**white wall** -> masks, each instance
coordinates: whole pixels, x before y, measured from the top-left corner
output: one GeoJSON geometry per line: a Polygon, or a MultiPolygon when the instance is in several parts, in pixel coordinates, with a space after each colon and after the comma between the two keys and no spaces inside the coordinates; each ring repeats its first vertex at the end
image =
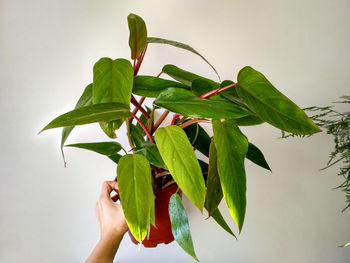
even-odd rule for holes
{"type": "MultiPolygon", "coordinates": [[[[93,153],[71,149],[66,151],[69,166],[64,169],[59,150],[60,130],[48,131],[38,136],[37,132],[54,117],[73,108],[85,85],[91,82],[93,64],[102,56],[129,58],[127,16],[131,11],[141,15],[147,23],[150,36],[157,36],[189,43],[205,55],[217,68],[223,79],[235,79],[239,69],[248,64],[264,73],[276,87],[302,107],[314,105],[328,105],[342,95],[349,94],[350,42],[350,1],[305,0],[287,1],[259,0],[177,1],[59,0],[0,0],[0,77],[1,81],[0,110],[1,127],[0,146],[0,263],[29,262],[83,262],[100,236],[93,209],[102,181],[114,178],[116,169],[111,161],[93,153]]],[[[247,162],[248,200],[245,226],[237,242],[210,220],[205,221],[203,216],[185,199],[196,251],[201,262],[349,262],[350,250],[336,247],[350,240],[349,210],[342,214],[341,209],[345,206],[343,193],[331,189],[342,181],[337,176],[337,167],[321,172],[317,170],[324,166],[333,147],[332,138],[324,133],[305,139],[281,140],[279,130],[265,125],[254,128],[244,129],[250,140],[262,149],[273,170],[272,174],[247,162]]],[[[140,74],[157,74],[165,63],[172,63],[203,75],[215,78],[210,68],[194,55],[168,47],[153,45],[149,47],[140,74]]],[[[174,243],[154,249],[137,249],[126,236],[119,251],[117,262],[194,262],[174,243]]],[[[69,141],[76,142],[107,140],[95,124],[75,129],[69,141]]],[[[223,203],[224,216],[237,232],[223,203]]],[[[126,144],[122,130],[118,140],[126,144]]]]}

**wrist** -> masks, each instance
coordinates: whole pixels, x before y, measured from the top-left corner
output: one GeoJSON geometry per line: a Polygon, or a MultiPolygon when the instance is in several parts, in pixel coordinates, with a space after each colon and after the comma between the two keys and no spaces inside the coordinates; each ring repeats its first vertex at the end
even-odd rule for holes
{"type": "Polygon", "coordinates": [[[113,230],[115,231],[102,232],[101,234],[100,241],[98,242],[105,243],[111,243],[109,244],[117,243],[119,244],[123,237],[126,232],[127,231],[119,230],[113,230]]]}

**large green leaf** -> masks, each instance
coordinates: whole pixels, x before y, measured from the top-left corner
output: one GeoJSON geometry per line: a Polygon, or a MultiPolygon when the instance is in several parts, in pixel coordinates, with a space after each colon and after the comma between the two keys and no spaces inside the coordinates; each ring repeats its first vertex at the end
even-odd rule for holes
{"type": "Polygon", "coordinates": [[[43,128],[41,132],[45,130],[54,128],[71,126],[87,124],[96,122],[107,121],[105,122],[124,118],[130,116],[131,114],[128,106],[120,103],[101,103],[103,104],[98,104],[82,107],[66,113],[56,118],[43,128]]]}
{"type": "Polygon", "coordinates": [[[185,252],[192,256],[195,260],[199,261],[195,253],[192,239],[189,227],[188,219],[186,213],[185,209],[182,203],[181,199],[177,193],[176,193],[171,196],[169,203],[169,217],[170,215],[172,233],[176,241],[185,252]]]}
{"type": "Polygon", "coordinates": [[[218,88],[220,87],[220,83],[211,80],[200,76],[185,70],[181,69],[176,66],[169,64],[167,64],[162,68],[162,72],[165,73],[174,79],[190,87],[192,86],[192,82],[196,79],[200,79],[205,81],[209,83],[213,88],[218,88]]]}
{"type": "Polygon", "coordinates": [[[162,158],[156,145],[156,144],[153,143],[149,141],[146,141],[142,142],[139,148],[137,148],[135,152],[144,156],[149,160],[149,162],[157,167],[167,169],[167,168],[162,158]]]}
{"type": "Polygon", "coordinates": [[[129,154],[122,157],[119,161],[117,169],[117,179],[118,181],[120,198],[124,214],[130,230],[135,238],[139,242],[145,238],[147,234],[150,221],[152,217],[151,213],[154,200],[152,185],[152,179],[149,161],[144,156],[136,154],[129,154]]]}
{"type": "Polygon", "coordinates": [[[65,147],[72,147],[84,149],[88,150],[93,151],[106,156],[116,163],[118,164],[119,160],[122,156],[118,153],[122,148],[122,147],[119,143],[115,142],[95,142],[91,143],[81,143],[65,145],[65,147]]]}
{"type": "Polygon", "coordinates": [[[192,92],[182,89],[170,88],[161,93],[156,99],[154,103],[158,106],[162,107],[185,116],[195,117],[202,118],[238,118],[249,115],[252,113],[246,109],[227,101],[202,99],[196,96],[192,92]]]}
{"type": "Polygon", "coordinates": [[[263,154],[260,149],[253,144],[251,143],[249,143],[248,150],[246,157],[248,159],[259,166],[261,166],[261,167],[271,171],[271,170],[263,154]]]}
{"type": "MultiPolygon", "coordinates": [[[[80,108],[86,106],[92,105],[92,84],[89,84],[84,90],[83,94],[82,94],[77,103],[75,107],[75,109],[80,108]]],[[[62,131],[61,140],[61,152],[65,163],[65,160],[63,148],[64,144],[66,141],[68,137],[74,128],[74,126],[70,126],[68,127],[64,127],[62,131]]]]}
{"type": "Polygon", "coordinates": [[[221,187],[219,175],[217,167],[217,151],[215,145],[214,139],[213,138],[210,145],[209,156],[209,166],[208,173],[207,182],[206,207],[210,216],[212,216],[214,212],[217,208],[221,201],[223,197],[223,193],[221,187]]]}
{"type": "Polygon", "coordinates": [[[216,119],[212,121],[213,127],[215,144],[217,151],[217,165],[222,188],[226,203],[232,216],[240,231],[241,231],[244,221],[246,206],[246,178],[244,162],[248,148],[248,140],[240,131],[234,120],[227,120],[223,122],[216,119]]]}
{"type": "Polygon", "coordinates": [[[205,185],[200,166],[190,143],[184,131],[180,127],[173,125],[163,128],[159,128],[155,133],[155,138],[157,146],[162,157],[171,174],[175,181],[187,197],[201,210],[203,209],[205,198],[205,185]]]}
{"type": "Polygon", "coordinates": [[[161,92],[170,87],[176,88],[189,89],[189,87],[181,83],[156,77],[150,76],[144,76],[140,75],[142,76],[135,76],[134,78],[133,89],[133,93],[140,96],[151,97],[157,97],[161,92]]]}
{"type": "Polygon", "coordinates": [[[264,75],[250,67],[246,67],[242,68],[238,75],[238,85],[235,87],[239,95],[245,102],[261,119],[282,130],[297,134],[301,134],[304,135],[319,132],[320,130],[304,112],[293,102],[280,92],[266,79],[264,75]]]}
{"type": "Polygon", "coordinates": [[[188,137],[193,147],[195,148],[203,154],[208,157],[209,155],[209,147],[211,139],[204,129],[197,123],[186,127],[184,130],[188,137]]]}
{"type": "Polygon", "coordinates": [[[193,53],[197,55],[203,59],[214,71],[220,80],[220,77],[218,73],[211,63],[203,56],[193,48],[190,46],[186,44],[179,42],[165,39],[153,37],[149,37],[147,40],[148,43],[153,43],[166,44],[179,48],[184,49],[193,53]]]}
{"type": "Polygon", "coordinates": [[[134,59],[138,58],[144,49],[146,45],[147,39],[147,30],[146,25],[143,19],[139,16],[135,14],[129,14],[127,18],[130,35],[129,36],[129,44],[131,51],[131,58],[134,59]]]}
{"type": "MultiPolygon", "coordinates": [[[[121,103],[128,105],[130,104],[130,101],[133,84],[133,69],[131,64],[128,60],[124,59],[119,59],[113,60],[109,58],[101,58],[94,66],[93,73],[94,71],[93,88],[93,104],[116,102],[121,103]]],[[[119,120],[111,122],[105,123],[100,123],[101,128],[105,132],[107,136],[113,138],[117,137],[116,136],[114,131],[120,127],[124,120],[119,120]]]]}

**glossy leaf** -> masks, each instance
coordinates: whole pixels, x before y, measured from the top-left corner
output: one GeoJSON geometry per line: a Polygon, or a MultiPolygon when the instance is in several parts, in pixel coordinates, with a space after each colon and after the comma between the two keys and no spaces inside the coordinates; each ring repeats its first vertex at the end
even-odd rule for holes
{"type": "Polygon", "coordinates": [[[149,162],[157,167],[167,169],[167,168],[162,158],[156,145],[156,144],[153,143],[149,141],[145,141],[141,143],[140,148],[137,148],[135,152],[144,156],[149,160],[149,162]]]}
{"type": "Polygon", "coordinates": [[[282,130],[301,135],[311,134],[321,131],[304,112],[299,107],[280,92],[266,79],[264,75],[250,67],[245,67],[238,73],[238,85],[235,87],[239,95],[245,102],[261,119],[282,130]]]}
{"type": "Polygon", "coordinates": [[[131,51],[131,59],[135,59],[139,57],[141,53],[144,49],[146,45],[147,39],[147,30],[146,25],[143,19],[139,16],[135,14],[129,14],[127,18],[130,35],[129,36],[129,44],[131,51]]]}
{"type": "MultiPolygon", "coordinates": [[[[77,103],[75,107],[75,109],[77,109],[86,106],[92,105],[92,84],[89,84],[84,90],[83,94],[82,94],[77,103]]],[[[68,127],[64,127],[62,131],[61,140],[61,152],[65,163],[65,161],[63,147],[68,137],[74,128],[74,126],[70,126],[68,127]]]]}
{"type": "MultiPolygon", "coordinates": [[[[214,89],[207,81],[200,79],[195,79],[192,83],[191,90],[195,95],[199,97],[213,90],[214,89]]],[[[218,100],[229,101],[223,97],[219,94],[218,95],[214,95],[208,98],[208,99],[213,100],[218,100]]]]}
{"type": "Polygon", "coordinates": [[[217,208],[221,201],[223,197],[223,193],[221,187],[219,175],[217,165],[217,153],[214,140],[213,138],[210,145],[209,156],[209,165],[207,181],[207,186],[206,203],[209,216],[212,216],[214,212],[217,208]]]}
{"type": "Polygon", "coordinates": [[[122,156],[118,153],[122,148],[122,147],[119,143],[115,142],[95,142],[93,143],[81,143],[65,145],[65,147],[72,147],[84,149],[96,152],[100,154],[104,155],[108,157],[113,161],[118,164],[119,160],[122,156]]]}
{"type": "Polygon", "coordinates": [[[264,121],[259,118],[260,117],[253,115],[249,115],[251,116],[247,116],[240,118],[236,119],[236,121],[237,125],[242,126],[249,126],[258,125],[264,123],[264,121]]]}
{"type": "Polygon", "coordinates": [[[149,37],[147,40],[148,43],[155,43],[166,44],[179,48],[184,49],[193,53],[197,55],[203,59],[213,70],[220,80],[220,77],[218,73],[211,63],[203,56],[193,48],[191,46],[175,41],[159,38],[153,37],[149,37]]]}
{"type": "Polygon", "coordinates": [[[169,217],[170,215],[172,233],[176,241],[185,252],[192,256],[195,260],[199,261],[195,253],[192,239],[189,227],[188,219],[186,213],[185,209],[182,203],[180,196],[176,193],[171,196],[169,203],[169,217]]]}
{"type": "Polygon", "coordinates": [[[244,221],[246,206],[246,178],[244,162],[248,148],[248,140],[240,131],[234,120],[227,120],[223,122],[216,119],[212,121],[213,127],[215,144],[217,151],[217,165],[222,188],[225,200],[232,216],[240,231],[241,231],[244,221]]]}
{"type": "Polygon", "coordinates": [[[97,122],[106,121],[110,121],[127,117],[129,117],[131,114],[128,106],[120,103],[104,103],[102,104],[98,104],[82,107],[66,113],[56,118],[43,128],[41,132],[45,130],[54,128],[71,126],[87,124],[97,122]]]}
{"type": "MultiPolygon", "coordinates": [[[[109,58],[101,58],[94,66],[93,73],[94,71],[93,90],[93,104],[116,102],[125,104],[129,106],[133,84],[133,69],[131,63],[127,60],[123,59],[119,59],[113,60],[109,58]]],[[[120,127],[124,120],[118,120],[113,122],[105,123],[100,123],[101,128],[108,136],[112,138],[116,138],[115,131],[117,129],[120,127]]]]}
{"type": "Polygon", "coordinates": [[[176,66],[170,64],[166,64],[162,69],[162,72],[165,73],[174,79],[190,87],[192,86],[192,82],[196,79],[200,79],[205,81],[209,83],[213,88],[218,88],[220,87],[220,83],[211,80],[200,76],[185,70],[181,69],[176,66]]]}
{"type": "Polygon", "coordinates": [[[152,217],[151,213],[152,209],[152,201],[154,204],[154,199],[152,187],[152,179],[150,166],[148,160],[143,156],[136,154],[127,154],[120,159],[117,169],[117,179],[118,181],[120,198],[124,214],[130,230],[135,238],[139,242],[145,238],[147,234],[150,221],[152,217]]]}
{"type": "Polygon", "coordinates": [[[252,114],[251,112],[233,103],[219,100],[212,100],[202,99],[194,95],[192,92],[182,89],[169,88],[161,93],[156,99],[154,103],[158,106],[162,107],[185,116],[195,117],[202,118],[238,118],[252,114]]]}
{"type": "MultiPolygon", "coordinates": [[[[222,92],[221,94],[226,94],[226,95],[234,97],[239,98],[238,93],[237,95],[236,87],[232,87],[222,92]]],[[[234,82],[230,80],[225,80],[220,84],[220,88],[223,88],[230,85],[234,84],[234,82]]]]}
{"type": "Polygon", "coordinates": [[[249,143],[248,150],[246,157],[248,159],[259,166],[261,166],[261,167],[271,171],[271,170],[263,154],[260,149],[253,144],[251,143],[249,143]]]}
{"type": "Polygon", "coordinates": [[[192,146],[203,154],[208,157],[209,155],[209,147],[211,139],[204,129],[198,124],[192,124],[194,125],[187,126],[184,130],[188,137],[190,142],[191,142],[192,146]]]}
{"type": "Polygon", "coordinates": [[[202,79],[196,79],[192,81],[191,90],[195,95],[199,97],[204,94],[213,90],[213,87],[206,81],[202,79]]]}
{"type": "Polygon", "coordinates": [[[176,88],[189,89],[189,87],[181,83],[156,77],[150,76],[135,76],[134,78],[133,89],[133,93],[140,96],[151,97],[157,97],[161,92],[170,87],[176,88]]]}
{"type": "Polygon", "coordinates": [[[171,125],[164,128],[159,128],[155,133],[155,140],[160,153],[173,178],[183,192],[200,210],[202,210],[205,202],[205,184],[197,158],[185,133],[179,126],[171,125]]]}
{"type": "Polygon", "coordinates": [[[136,147],[141,147],[142,143],[145,142],[144,135],[145,137],[145,133],[141,127],[136,125],[130,124],[130,133],[133,141],[136,147]]]}

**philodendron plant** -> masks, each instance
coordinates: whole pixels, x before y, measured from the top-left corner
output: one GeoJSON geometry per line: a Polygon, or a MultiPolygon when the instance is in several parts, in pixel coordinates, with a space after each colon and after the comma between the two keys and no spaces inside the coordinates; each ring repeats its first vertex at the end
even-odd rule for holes
{"type": "MultiPolygon", "coordinates": [[[[229,80],[219,82],[205,78],[172,65],[165,65],[157,76],[138,75],[148,45],[156,43],[169,45],[187,50],[201,57],[217,73],[213,66],[197,51],[185,44],[160,38],[148,37],[145,23],[142,18],[134,14],[129,14],[128,21],[130,35],[131,61],[124,59],[101,58],[93,67],[93,82],[86,87],[76,105],[75,109],[56,118],[42,130],[63,127],[61,146],[62,154],[64,146],[83,148],[105,155],[117,164],[117,178],[121,203],[129,228],[136,240],[141,241],[147,238],[151,225],[155,224],[153,191],[177,184],[179,188],[200,211],[206,210],[223,229],[235,236],[217,208],[223,197],[240,233],[243,226],[246,208],[246,175],[244,163],[246,158],[265,169],[270,169],[261,151],[247,139],[239,127],[256,125],[266,122],[283,131],[304,135],[315,133],[321,131],[301,109],[273,86],[263,74],[248,66],[239,71],[236,82],[229,80]],[[98,122],[105,135],[112,139],[117,138],[115,133],[125,122],[127,129],[127,136],[131,150],[129,155],[116,140],[104,142],[82,143],[64,145],[74,126],[98,122]],[[211,123],[214,136],[210,137],[199,123],[211,123]],[[141,106],[146,97],[154,99],[152,108],[141,106]],[[173,114],[171,124],[165,127],[160,127],[168,114],[173,114]],[[195,150],[209,157],[209,163],[196,158],[195,150]],[[173,80],[161,78],[161,73],[170,76],[173,80]],[[131,112],[130,103],[135,107],[131,112]],[[138,101],[134,95],[141,96],[138,101]],[[161,115],[154,112],[163,111],[161,115]],[[123,149],[125,154],[120,153],[123,149]]],[[[169,209],[173,235],[175,239],[184,250],[196,259],[185,210],[180,197],[176,193],[170,198],[169,209]]]]}

